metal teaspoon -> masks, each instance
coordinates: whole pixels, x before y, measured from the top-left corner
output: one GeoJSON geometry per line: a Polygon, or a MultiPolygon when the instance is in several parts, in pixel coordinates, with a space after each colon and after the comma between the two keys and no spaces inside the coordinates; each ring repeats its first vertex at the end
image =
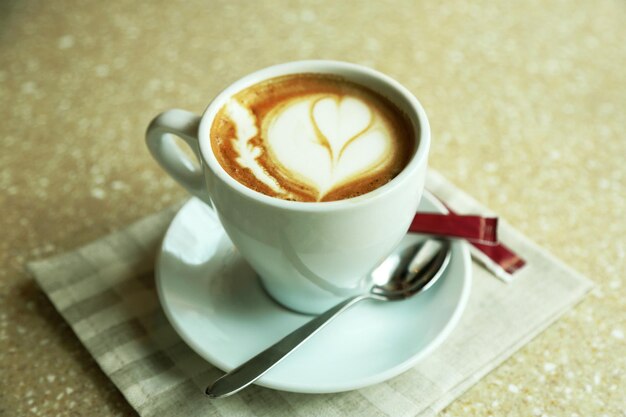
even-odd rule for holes
{"type": "Polygon", "coordinates": [[[382,301],[392,301],[405,299],[428,289],[442,276],[451,258],[450,241],[441,239],[429,239],[393,253],[382,262],[371,274],[374,282],[369,292],[351,297],[328,310],[292,332],[276,343],[218,379],[206,389],[206,394],[212,398],[220,398],[236,393],[254,382],[281,361],[339,314],[358,302],[367,299],[374,299],[382,301]]]}

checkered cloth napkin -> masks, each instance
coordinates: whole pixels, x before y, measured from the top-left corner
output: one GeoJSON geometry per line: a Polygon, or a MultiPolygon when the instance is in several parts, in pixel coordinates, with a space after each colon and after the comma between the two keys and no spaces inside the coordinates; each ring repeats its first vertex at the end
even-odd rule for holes
{"type": "MultiPolygon", "coordinates": [[[[499,239],[527,262],[510,283],[497,279],[479,263],[473,262],[473,288],[466,311],[453,333],[437,350],[410,370],[386,382],[350,392],[320,395],[289,393],[254,386],[236,395],[221,400],[210,400],[203,394],[207,384],[223,373],[195,354],[180,338],[167,321],[159,304],[154,284],[155,257],[165,231],[180,205],[145,218],[123,229],[70,252],[28,264],[29,270],[103,370],[141,416],[222,415],[320,416],[375,415],[404,416],[433,416],[557,319],[588,292],[592,283],[568,267],[500,219],[499,239]]],[[[485,214],[487,210],[435,172],[430,171],[426,187],[457,213],[485,214]]]]}

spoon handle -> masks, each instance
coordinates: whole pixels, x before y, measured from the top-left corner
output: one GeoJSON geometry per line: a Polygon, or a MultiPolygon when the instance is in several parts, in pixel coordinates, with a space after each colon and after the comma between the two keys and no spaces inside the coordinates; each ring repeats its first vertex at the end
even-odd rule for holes
{"type": "Polygon", "coordinates": [[[206,394],[212,398],[224,397],[235,393],[251,384],[281,361],[338,315],[359,301],[371,297],[368,293],[352,297],[338,304],[292,332],[276,343],[218,379],[206,389],[206,394]]]}

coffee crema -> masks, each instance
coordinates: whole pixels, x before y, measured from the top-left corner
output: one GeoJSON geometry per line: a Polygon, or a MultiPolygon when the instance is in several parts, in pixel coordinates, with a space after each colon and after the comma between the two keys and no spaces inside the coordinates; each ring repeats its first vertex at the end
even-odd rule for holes
{"type": "Polygon", "coordinates": [[[411,122],[405,114],[386,98],[365,87],[333,75],[307,73],[283,76],[267,80],[247,88],[233,95],[218,112],[211,127],[210,136],[212,149],[220,164],[230,176],[249,188],[270,196],[287,200],[307,202],[340,200],[365,194],[387,183],[402,171],[412,157],[416,139],[411,122]]]}

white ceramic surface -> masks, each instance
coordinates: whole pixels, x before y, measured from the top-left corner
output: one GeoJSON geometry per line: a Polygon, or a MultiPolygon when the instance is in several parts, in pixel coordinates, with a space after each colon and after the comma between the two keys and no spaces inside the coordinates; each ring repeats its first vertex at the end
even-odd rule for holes
{"type": "MultiPolygon", "coordinates": [[[[163,308],[172,325],[191,348],[208,361],[225,371],[232,369],[309,320],[309,316],[290,311],[274,302],[264,291],[256,274],[239,254],[225,233],[213,211],[197,199],[191,199],[177,214],[166,234],[156,268],[157,286],[163,308]]],[[[363,301],[337,318],[285,360],[258,380],[256,384],[281,390],[310,393],[327,393],[356,389],[386,380],[407,370],[432,351],[447,337],[458,322],[469,298],[471,282],[471,262],[467,244],[457,240],[453,245],[451,263],[444,277],[430,290],[409,300],[394,302],[363,301]]],[[[441,211],[440,207],[425,196],[419,206],[422,211],[441,211]]],[[[424,237],[408,234],[400,244],[407,245],[424,237]]]]}
{"type": "Polygon", "coordinates": [[[196,196],[213,206],[221,224],[242,255],[260,276],[267,290],[283,304],[303,312],[320,313],[349,295],[359,293],[370,284],[362,278],[396,246],[405,234],[421,198],[425,179],[430,141],[430,128],[425,112],[416,98],[398,82],[379,72],[356,64],[334,61],[315,60],[293,62],[269,67],[251,74],[233,83],[215,98],[201,117],[183,110],[170,110],[156,117],[147,129],[147,145],[155,158],[165,170],[196,196]],[[227,174],[212,153],[209,133],[215,114],[234,93],[266,79],[282,75],[308,73],[335,74],[373,89],[393,101],[409,118],[416,133],[417,145],[407,166],[391,181],[371,192],[357,197],[338,201],[309,203],[288,201],[261,194],[239,183],[227,174]],[[199,169],[173,143],[171,134],[177,135],[187,142],[202,162],[199,169]]]}

